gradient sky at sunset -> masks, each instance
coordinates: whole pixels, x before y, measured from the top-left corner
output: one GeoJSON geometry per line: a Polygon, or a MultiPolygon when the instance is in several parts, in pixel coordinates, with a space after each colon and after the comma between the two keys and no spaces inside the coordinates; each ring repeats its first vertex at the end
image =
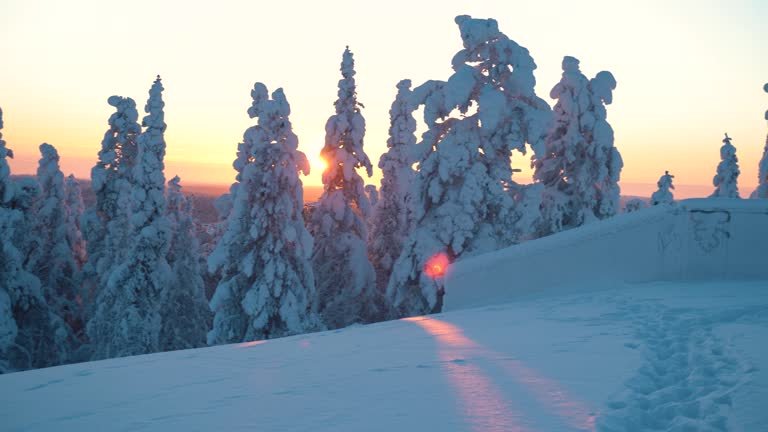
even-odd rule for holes
{"type": "MultiPolygon", "coordinates": [[[[587,76],[609,69],[619,82],[608,115],[625,162],[622,178],[625,193],[650,193],[635,183],[654,183],[666,168],[676,175],[677,184],[704,185],[707,193],[718,161],[722,136],[727,130],[737,148],[742,172],[740,183],[742,196],[748,195],[756,185],[757,165],[765,141],[768,95],[761,90],[768,77],[768,1],[517,1],[305,1],[225,1],[211,2],[4,0],[0,3],[0,102],[5,116],[4,138],[17,155],[11,166],[16,174],[35,172],[39,143],[48,142],[59,148],[64,172],[87,178],[112,110],[105,101],[112,94],[131,96],[142,108],[155,75],[162,74],[165,89],[167,133],[166,177],[178,174],[188,183],[232,183],[231,162],[244,129],[255,123],[246,114],[254,81],[264,82],[271,90],[282,86],[292,107],[291,119],[302,150],[315,161],[323,143],[325,121],[333,111],[342,52],[347,44],[355,54],[359,98],[367,122],[366,149],[374,164],[386,147],[389,109],[398,79],[411,78],[415,84],[450,76],[450,61],[462,44],[453,17],[460,14],[496,18],[503,33],[530,50],[539,67],[536,72],[538,94],[548,100],[549,90],[559,80],[563,55],[577,56],[587,76]]],[[[527,168],[529,156],[514,155],[515,166],[527,168]]],[[[320,184],[319,169],[304,181],[310,185],[320,184]]],[[[530,174],[524,171],[517,180],[526,182],[530,174]]]]}

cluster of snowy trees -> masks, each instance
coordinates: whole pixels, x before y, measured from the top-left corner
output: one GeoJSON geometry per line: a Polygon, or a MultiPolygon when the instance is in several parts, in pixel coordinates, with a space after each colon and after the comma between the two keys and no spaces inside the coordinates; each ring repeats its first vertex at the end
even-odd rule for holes
{"type": "MultiPolygon", "coordinates": [[[[0,138],[0,238],[3,246],[0,261],[0,372],[48,366],[71,362],[202,346],[209,327],[210,316],[198,262],[199,253],[188,199],[181,194],[178,178],[173,179],[166,188],[163,169],[165,127],[160,76],[151,87],[145,110],[147,114],[139,125],[135,101],[113,95],[107,101],[114,109],[90,180],[97,201],[89,209],[84,208],[80,186],[73,176],[65,178],[60,169],[58,151],[50,144],[40,145],[41,156],[36,176],[11,179],[7,158],[14,156],[0,138]]],[[[0,130],[3,125],[0,110],[0,130]]]]}
{"type": "MultiPolygon", "coordinates": [[[[311,169],[292,129],[288,99],[281,87],[270,93],[263,83],[255,83],[247,113],[256,123],[245,131],[233,163],[236,173],[230,192],[215,202],[221,218],[208,254],[201,252],[189,199],[182,194],[178,176],[165,183],[163,160],[165,154],[163,86],[159,77],[152,85],[141,124],[134,100],[113,95],[107,102],[114,108],[90,180],[97,201],[85,210],[77,181],[60,173],[56,148],[43,143],[37,177],[11,179],[7,159],[14,155],[0,139],[0,372],[79,361],[269,338],[440,311],[445,290],[441,279],[450,262],[611,217],[619,211],[619,179],[623,165],[606,112],[617,83],[611,72],[600,72],[590,79],[582,73],[577,58],[563,58],[561,79],[551,90],[554,108],[536,94],[535,63],[528,50],[501,33],[495,20],[457,16],[463,48],[452,59],[453,73],[445,80],[430,80],[414,88],[410,80],[400,80],[390,111],[388,150],[377,163],[383,174],[380,190],[366,185],[362,174],[371,177],[373,165],[364,150],[365,122],[356,89],[354,56],[348,47],[343,54],[335,110],[326,123],[326,139],[321,155],[328,165],[322,175],[324,191],[318,202],[305,213],[301,176],[311,169]],[[516,183],[510,161],[514,153],[530,154],[534,183],[516,183]],[[418,139],[416,113],[421,109],[426,130],[418,139]],[[205,296],[205,279],[216,283],[210,300],[205,296]]],[[[738,164],[730,138],[726,136],[715,181],[715,196],[737,197],[738,164]]],[[[660,179],[651,204],[672,204],[673,176],[667,172],[660,179]]],[[[768,195],[768,139],[755,198],[768,195]]],[[[626,211],[636,211],[645,204],[637,199],[627,203],[626,211]]]]}

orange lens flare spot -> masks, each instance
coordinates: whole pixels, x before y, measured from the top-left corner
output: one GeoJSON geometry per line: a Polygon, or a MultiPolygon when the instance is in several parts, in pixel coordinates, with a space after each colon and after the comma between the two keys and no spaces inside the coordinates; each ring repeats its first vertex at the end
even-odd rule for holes
{"type": "Polygon", "coordinates": [[[440,278],[444,276],[450,263],[448,255],[442,252],[431,256],[425,264],[424,271],[429,277],[433,278],[440,278]]]}

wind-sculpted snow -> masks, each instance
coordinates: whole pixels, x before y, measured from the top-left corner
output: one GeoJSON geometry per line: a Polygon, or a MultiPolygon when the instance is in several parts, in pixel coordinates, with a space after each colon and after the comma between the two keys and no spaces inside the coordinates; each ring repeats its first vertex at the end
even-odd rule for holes
{"type": "Polygon", "coordinates": [[[768,201],[718,198],[684,200],[674,204],[654,206],[493,252],[464,259],[452,265],[446,276],[445,310],[453,310],[505,302],[542,292],[558,293],[658,280],[736,280],[768,279],[768,266],[764,265],[760,242],[754,240],[768,236],[768,201]]]}

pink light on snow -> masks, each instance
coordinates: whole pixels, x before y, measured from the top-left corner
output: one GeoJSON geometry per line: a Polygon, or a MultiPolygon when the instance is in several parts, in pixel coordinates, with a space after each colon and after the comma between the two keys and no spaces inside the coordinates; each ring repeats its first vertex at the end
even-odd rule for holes
{"type": "Polygon", "coordinates": [[[255,346],[266,343],[266,340],[258,340],[254,341],[251,341],[243,343],[237,345],[239,349],[240,348],[247,348],[255,346]]]}
{"type": "Polygon", "coordinates": [[[472,430],[479,432],[524,432],[528,430],[519,423],[521,415],[514,410],[510,401],[506,400],[500,391],[484,373],[477,366],[465,363],[463,358],[470,351],[476,349],[477,345],[465,336],[457,327],[443,321],[421,318],[406,318],[405,320],[419,325],[431,335],[437,339],[439,346],[439,358],[444,364],[444,369],[451,385],[455,389],[464,415],[472,430]]]}
{"type": "MultiPolygon", "coordinates": [[[[440,360],[447,363],[446,370],[451,384],[455,387],[473,429],[479,431],[521,431],[526,430],[520,423],[521,416],[513,411],[501,393],[477,366],[463,363],[463,357],[473,353],[478,354],[490,359],[501,359],[505,356],[486,348],[467,337],[459,327],[453,324],[431,318],[415,317],[404,319],[420,326],[437,340],[440,360]]],[[[550,409],[567,424],[578,430],[594,432],[596,415],[586,405],[574,398],[555,381],[541,375],[520,361],[506,358],[502,360],[495,360],[507,374],[525,387],[541,405],[550,409]]]]}

